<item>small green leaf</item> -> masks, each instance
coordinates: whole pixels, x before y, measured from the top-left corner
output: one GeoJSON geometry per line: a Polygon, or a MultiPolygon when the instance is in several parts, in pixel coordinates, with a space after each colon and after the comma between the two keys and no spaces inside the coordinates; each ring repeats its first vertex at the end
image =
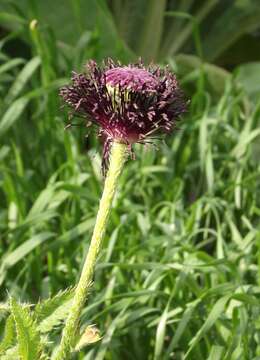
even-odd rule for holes
{"type": "Polygon", "coordinates": [[[65,320],[68,314],[71,304],[72,298],[74,291],[73,289],[67,289],[66,291],[60,292],[52,298],[49,298],[44,301],[37,304],[35,308],[35,314],[38,324],[39,331],[42,333],[47,333],[52,329],[57,326],[63,321],[65,320]]]}
{"type": "Polygon", "coordinates": [[[4,336],[1,343],[0,344],[0,355],[6,352],[7,349],[11,347],[14,343],[15,337],[16,337],[15,330],[15,324],[14,319],[12,315],[11,315],[7,318],[5,326],[4,336]]]}
{"type": "Polygon", "coordinates": [[[22,305],[16,302],[15,299],[11,298],[10,303],[11,312],[14,318],[17,336],[18,348],[18,352],[21,360],[32,360],[39,359],[41,351],[40,335],[38,331],[36,323],[33,319],[32,313],[30,312],[29,308],[22,305]]]}

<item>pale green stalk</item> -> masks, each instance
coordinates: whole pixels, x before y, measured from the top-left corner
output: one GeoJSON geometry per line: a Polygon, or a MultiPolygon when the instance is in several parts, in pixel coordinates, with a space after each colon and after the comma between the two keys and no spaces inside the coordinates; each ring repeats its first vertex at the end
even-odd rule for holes
{"type": "Polygon", "coordinates": [[[120,174],[123,166],[126,154],[127,145],[114,142],[111,149],[109,168],[106,178],[94,229],[90,245],[82,271],[80,279],[76,288],[72,305],[63,330],[61,342],[57,351],[54,355],[53,360],[65,360],[69,359],[70,353],[75,345],[81,313],[85,303],[93,276],[94,269],[106,228],[110,211],[118,180],[120,174]]]}

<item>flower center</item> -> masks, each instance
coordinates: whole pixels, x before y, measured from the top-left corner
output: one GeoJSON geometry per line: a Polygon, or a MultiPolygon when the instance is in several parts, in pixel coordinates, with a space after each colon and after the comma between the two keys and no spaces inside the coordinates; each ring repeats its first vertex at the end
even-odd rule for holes
{"type": "Polygon", "coordinates": [[[147,71],[143,69],[132,67],[119,67],[110,69],[105,72],[106,83],[106,87],[111,98],[113,107],[115,111],[121,111],[123,103],[126,104],[130,102],[132,93],[147,93],[152,94],[156,91],[158,83],[158,79],[154,75],[147,71]]]}
{"type": "Polygon", "coordinates": [[[134,92],[138,92],[142,91],[147,92],[153,92],[157,89],[158,81],[154,75],[143,69],[132,67],[116,67],[118,68],[113,68],[106,71],[105,74],[106,79],[106,83],[108,87],[118,87],[119,89],[132,91],[134,92]]]}

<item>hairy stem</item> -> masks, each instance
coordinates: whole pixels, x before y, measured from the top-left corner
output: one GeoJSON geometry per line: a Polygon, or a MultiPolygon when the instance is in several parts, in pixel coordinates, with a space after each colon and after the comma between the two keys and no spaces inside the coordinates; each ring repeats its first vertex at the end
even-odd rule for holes
{"type": "Polygon", "coordinates": [[[90,245],[78,284],[76,288],[73,301],[65,326],[63,330],[61,342],[56,353],[54,355],[53,360],[62,360],[69,359],[69,355],[75,344],[77,334],[79,325],[80,317],[83,308],[87,297],[89,288],[91,283],[96,262],[105,232],[113,199],[117,185],[118,179],[123,166],[126,154],[126,145],[114,142],[111,149],[110,161],[109,168],[105,182],[94,229],[90,245]]]}

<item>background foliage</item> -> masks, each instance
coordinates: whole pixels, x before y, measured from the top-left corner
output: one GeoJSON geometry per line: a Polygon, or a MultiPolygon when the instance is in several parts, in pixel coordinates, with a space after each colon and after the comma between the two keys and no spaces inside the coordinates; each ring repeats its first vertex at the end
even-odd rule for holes
{"type": "Polygon", "coordinates": [[[136,147],[136,160],[127,163],[116,199],[104,248],[100,258],[90,299],[83,315],[82,327],[97,324],[103,338],[74,355],[79,359],[190,359],[231,360],[260,358],[260,319],[259,154],[259,117],[260,61],[259,38],[260,4],[258,0],[199,1],[133,0],[70,0],[28,0],[14,1],[2,0],[0,4],[0,115],[0,169],[0,278],[2,303],[0,307],[2,342],[0,346],[0,358],[17,359],[18,350],[22,359],[33,359],[39,355],[44,344],[51,352],[58,340],[59,326],[66,316],[72,291],[60,292],[75,283],[89,242],[103,184],[100,172],[101,145],[91,133],[86,139],[87,130],[81,127],[64,132],[67,116],[60,106],[58,88],[69,81],[70,71],[81,70],[88,57],[99,61],[108,56],[121,59],[125,63],[136,60],[141,55],[145,61],[153,60],[162,64],[168,63],[177,74],[191,103],[179,131],[158,146],[159,152],[152,148],[136,147]],[[46,300],[37,305],[33,319],[27,303],[36,303],[40,299],[46,300]],[[7,305],[7,290],[14,298],[7,305]]]}

